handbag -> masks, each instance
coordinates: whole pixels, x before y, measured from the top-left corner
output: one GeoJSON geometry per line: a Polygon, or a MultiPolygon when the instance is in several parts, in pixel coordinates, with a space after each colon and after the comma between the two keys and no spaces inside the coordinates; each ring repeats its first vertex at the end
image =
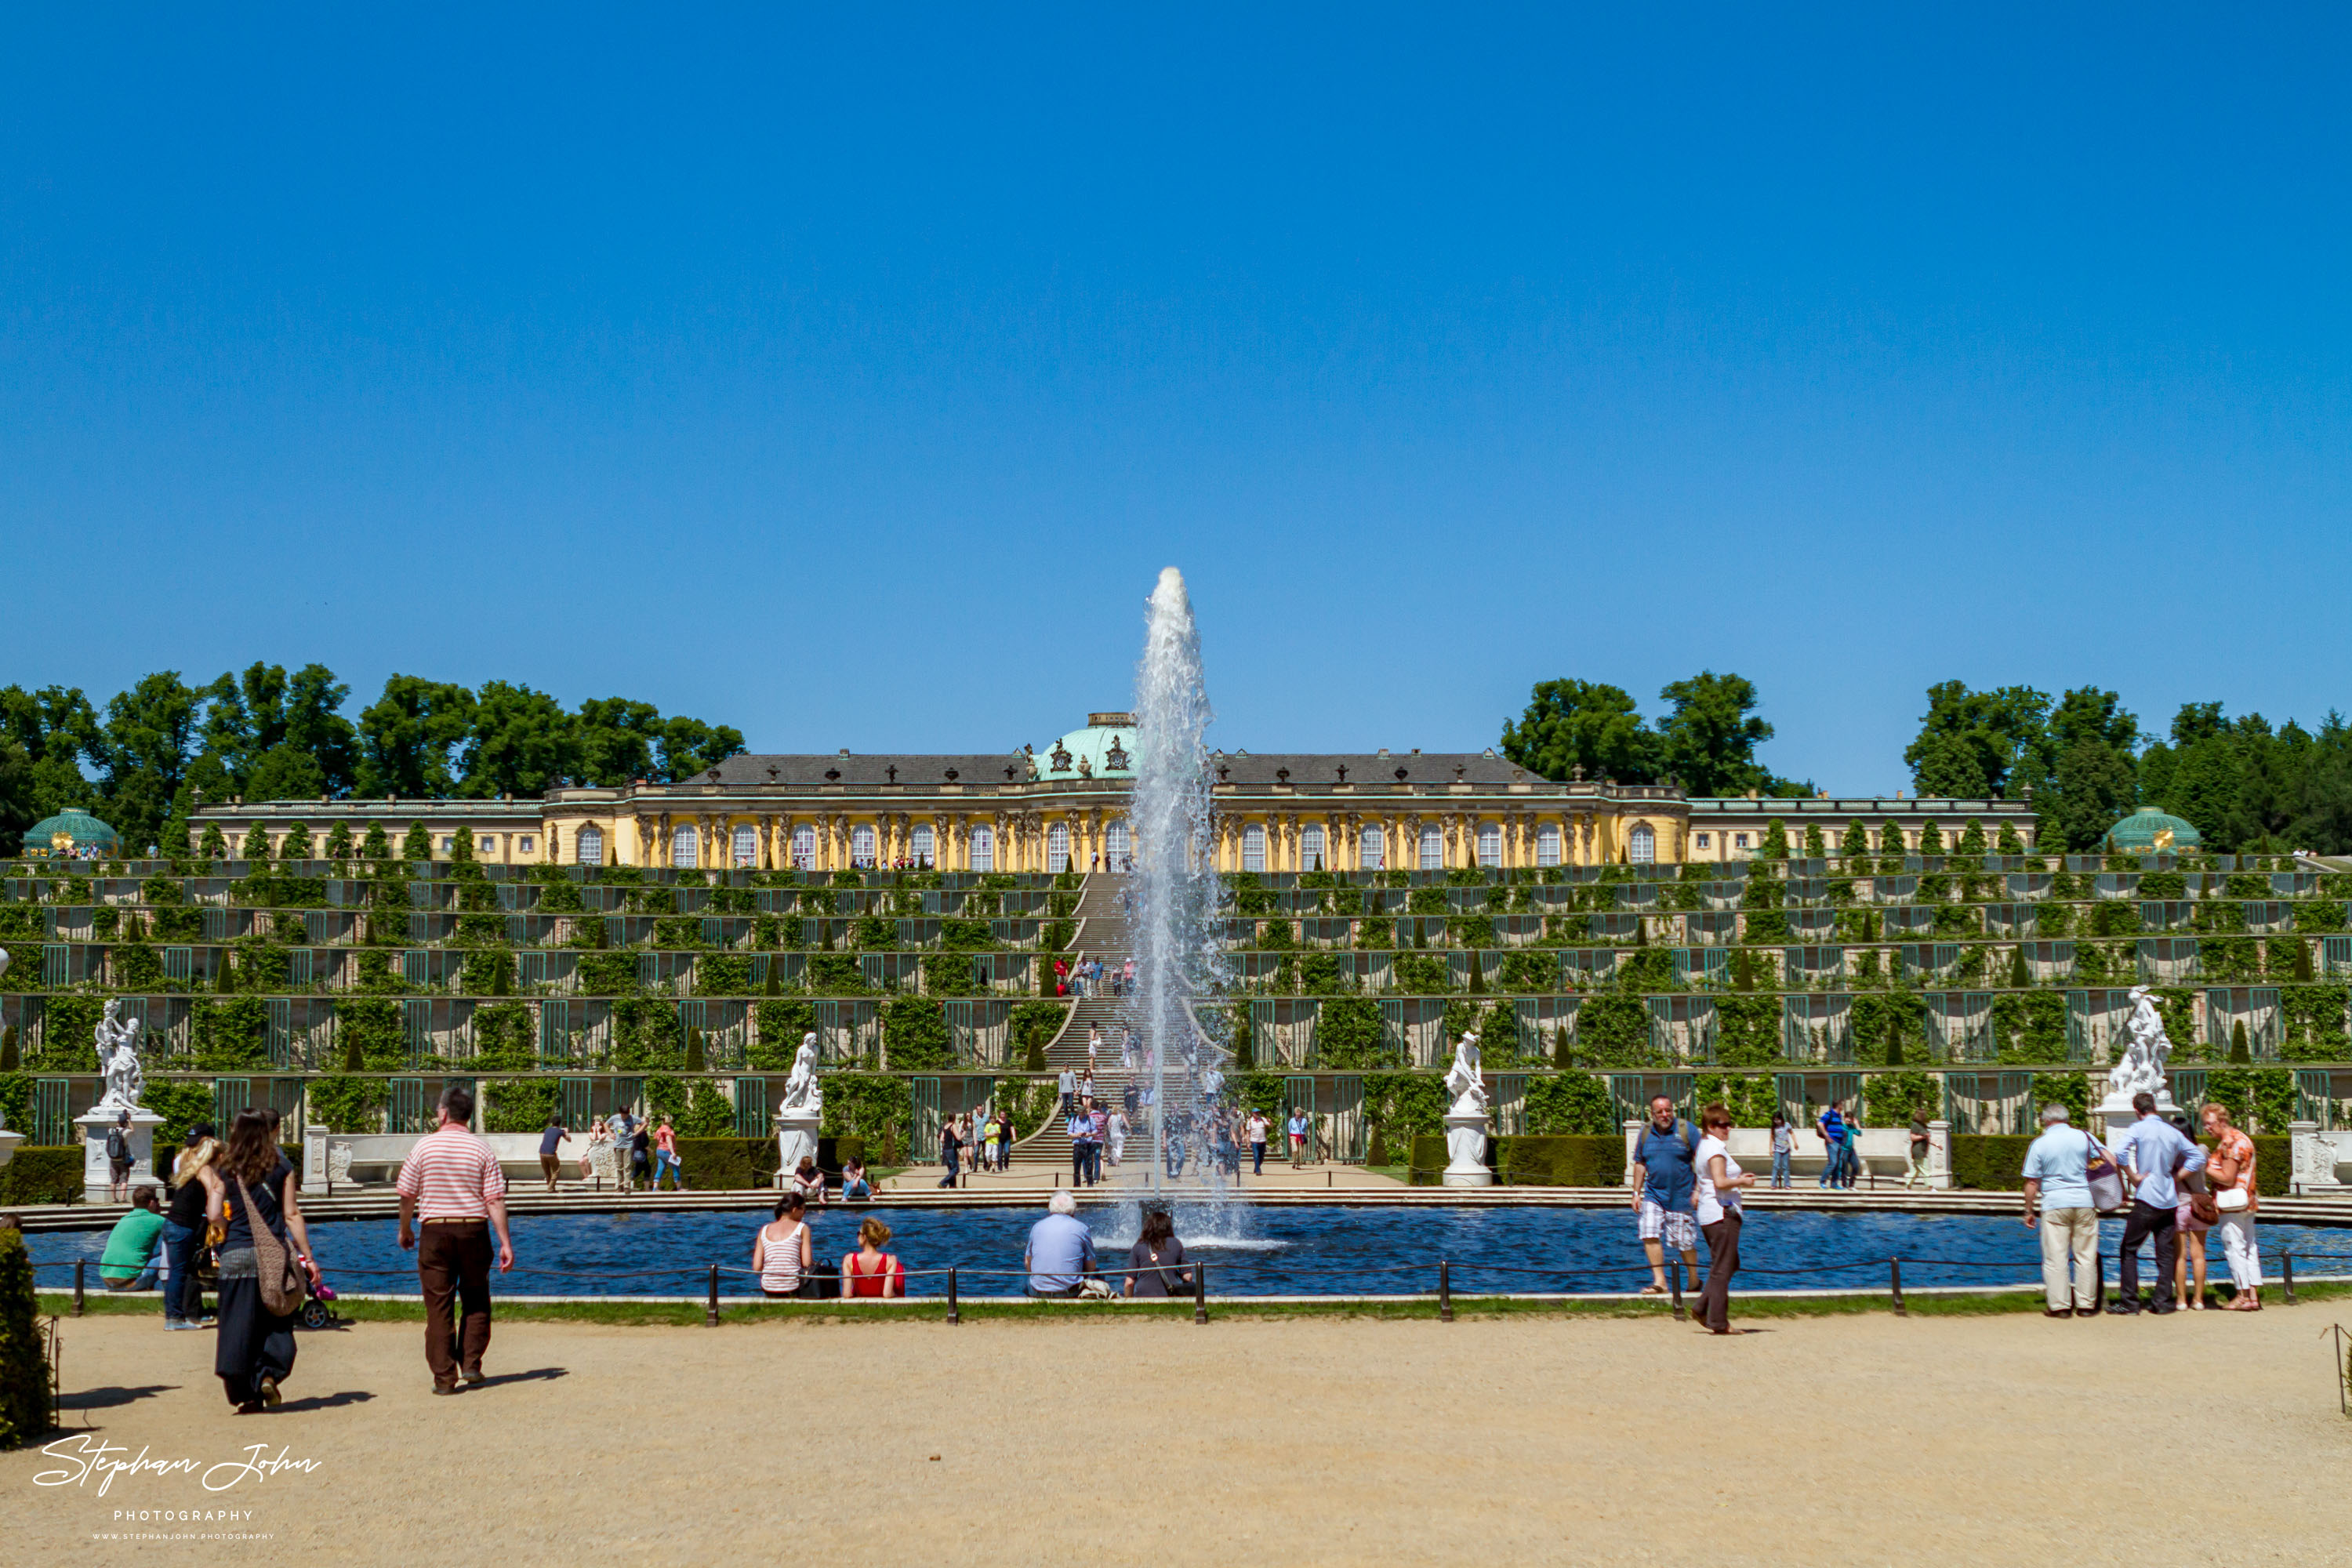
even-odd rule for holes
{"type": "Polygon", "coordinates": [[[236,1177],[253,1237],[257,1282],[263,1308],[274,1316],[290,1316],[300,1309],[308,1294],[308,1275],[294,1259],[291,1248],[261,1221],[243,1176],[236,1177]]]}
{"type": "Polygon", "coordinates": [[[2218,1214],[2242,1212],[2249,1208],[2249,1196],[2245,1190],[2240,1187],[2232,1186],[2212,1194],[2211,1200],[2218,1214]]]}
{"type": "Polygon", "coordinates": [[[2094,1143],[2093,1152],[2086,1165],[2086,1172],[2093,1209],[2102,1213],[2116,1212],[2125,1206],[2125,1190],[2120,1170],[2104,1149],[2094,1143]]]}

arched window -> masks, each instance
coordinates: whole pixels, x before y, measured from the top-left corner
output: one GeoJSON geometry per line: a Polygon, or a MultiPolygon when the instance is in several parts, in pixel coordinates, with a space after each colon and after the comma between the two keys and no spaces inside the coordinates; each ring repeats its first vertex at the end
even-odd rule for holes
{"type": "Polygon", "coordinates": [[[1654,864],[1655,860],[1655,834],[1647,824],[1637,824],[1631,831],[1628,840],[1628,858],[1631,863],[1642,865],[1654,864]]]}
{"type": "Polygon", "coordinates": [[[678,826],[673,831],[671,849],[671,866],[681,868],[691,868],[698,866],[698,829],[690,826],[678,826]]]}
{"type": "Polygon", "coordinates": [[[601,827],[591,826],[581,828],[575,835],[573,862],[582,865],[602,865],[604,860],[604,835],[601,827]]]}
{"type": "Polygon", "coordinates": [[[1328,870],[1325,831],[1320,826],[1309,825],[1303,827],[1300,835],[1299,868],[1303,870],[1328,870]]]}
{"type": "Polygon", "coordinates": [[[1262,825],[1251,824],[1244,827],[1243,835],[1243,857],[1242,870],[1260,873],[1265,869],[1265,830],[1262,825]]]}
{"type": "Polygon", "coordinates": [[[1124,870],[1131,858],[1131,837],[1128,823],[1122,818],[1108,824],[1106,829],[1106,870],[1124,870]]]}
{"type": "Polygon", "coordinates": [[[740,868],[755,867],[757,863],[758,847],[758,836],[756,826],[747,824],[738,826],[733,829],[731,847],[733,866],[740,868]]]}
{"type": "Polygon", "coordinates": [[[794,868],[805,871],[814,868],[817,856],[817,835],[813,825],[802,825],[793,828],[791,837],[791,855],[794,868]]]}
{"type": "Polygon", "coordinates": [[[1362,829],[1360,843],[1362,868],[1369,870],[1381,870],[1385,868],[1385,841],[1383,830],[1377,826],[1368,826],[1362,829]]]}
{"type": "Polygon", "coordinates": [[[876,833],[873,826],[862,824],[853,827],[851,848],[853,867],[869,868],[875,865],[877,851],[876,833]]]}
{"type": "Polygon", "coordinates": [[[1420,838],[1418,863],[1420,870],[1444,869],[1444,839],[1441,828],[1433,824],[1423,827],[1420,838]]]}
{"type": "Polygon", "coordinates": [[[936,863],[934,829],[929,826],[918,826],[912,829],[910,838],[910,853],[919,868],[932,868],[936,863]]]}
{"type": "Polygon", "coordinates": [[[1476,849],[1478,863],[1481,867],[1491,868],[1500,867],[1502,860],[1501,849],[1502,840],[1499,824],[1481,823],[1476,830],[1476,849]]]}
{"type": "Polygon", "coordinates": [[[1537,858],[1538,867],[1556,867],[1561,865],[1561,837],[1559,826],[1555,824],[1545,824],[1538,828],[1537,838],[1537,858]]]}
{"type": "Polygon", "coordinates": [[[1069,868],[1070,855],[1070,832],[1066,822],[1056,822],[1048,828],[1048,872],[1058,874],[1069,868]]]}
{"type": "Polygon", "coordinates": [[[971,830],[970,836],[971,869],[977,872],[994,871],[994,838],[992,826],[976,826],[971,830]]]}

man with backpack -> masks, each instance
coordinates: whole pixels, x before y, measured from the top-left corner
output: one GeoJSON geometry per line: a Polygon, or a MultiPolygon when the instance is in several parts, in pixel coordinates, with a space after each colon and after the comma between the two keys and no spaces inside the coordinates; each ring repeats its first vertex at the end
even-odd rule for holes
{"type": "Polygon", "coordinates": [[[1637,1230],[1654,1279],[1641,1293],[1653,1296],[1667,1292],[1663,1247],[1669,1243],[1678,1250],[1694,1289],[1697,1289],[1695,1155],[1698,1136],[1689,1122],[1676,1116],[1670,1098],[1661,1094],[1651,1100],[1651,1121],[1643,1125],[1634,1142],[1633,1205],[1637,1216],[1637,1230]]]}
{"type": "Polygon", "coordinates": [[[1847,1151],[1846,1131],[1843,1116],[1836,1102],[1832,1100],[1826,1105],[1817,1121],[1817,1129],[1824,1142],[1825,1163],[1819,1184],[1825,1189],[1845,1184],[1847,1151]]]}
{"type": "Polygon", "coordinates": [[[105,1142],[110,1172],[110,1201],[119,1203],[129,1202],[129,1186],[135,1162],[132,1145],[132,1124],[131,1112],[125,1110],[119,1115],[117,1124],[107,1131],[105,1142]]]}

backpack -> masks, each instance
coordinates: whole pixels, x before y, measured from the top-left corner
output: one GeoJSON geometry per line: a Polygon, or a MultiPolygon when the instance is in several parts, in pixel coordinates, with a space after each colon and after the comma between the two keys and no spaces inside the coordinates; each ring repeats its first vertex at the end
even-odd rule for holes
{"type": "Polygon", "coordinates": [[[109,1130],[106,1141],[106,1152],[110,1161],[128,1160],[131,1156],[128,1142],[120,1128],[109,1130]]]}
{"type": "MultiPolygon", "coordinates": [[[[1674,1134],[1682,1142],[1685,1154],[1695,1156],[1696,1142],[1692,1126],[1687,1121],[1676,1116],[1674,1134]]],[[[1654,1124],[1645,1123],[1642,1136],[1643,1142],[1655,1132],[1654,1124]]],[[[1637,1143],[1637,1155],[1641,1144],[1637,1143]]]]}

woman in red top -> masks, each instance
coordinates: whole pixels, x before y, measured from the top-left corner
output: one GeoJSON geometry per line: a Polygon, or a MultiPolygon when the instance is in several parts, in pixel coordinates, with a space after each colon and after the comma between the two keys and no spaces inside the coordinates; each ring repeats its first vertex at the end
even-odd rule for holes
{"type": "Polygon", "coordinates": [[[905,1270],[902,1261],[883,1250],[893,1235],[888,1226],[871,1215],[860,1224],[858,1251],[845,1255],[841,1261],[842,1294],[845,1298],[903,1297],[905,1293],[905,1270]]]}

